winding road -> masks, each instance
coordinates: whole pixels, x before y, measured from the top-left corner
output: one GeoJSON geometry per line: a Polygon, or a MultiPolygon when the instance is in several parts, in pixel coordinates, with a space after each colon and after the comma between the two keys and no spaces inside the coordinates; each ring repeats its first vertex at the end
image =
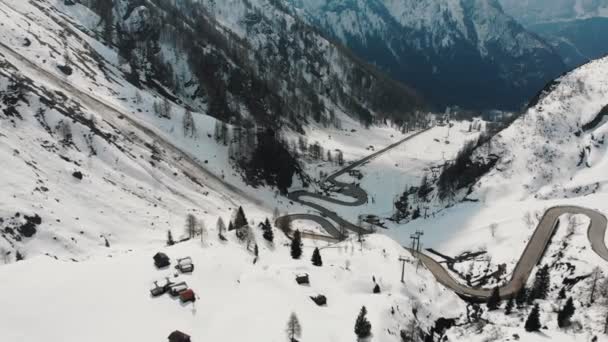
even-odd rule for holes
{"type": "Polygon", "coordinates": [[[302,199],[306,197],[315,198],[327,202],[340,205],[354,207],[360,206],[366,204],[368,199],[365,191],[355,184],[341,182],[337,180],[338,177],[364,164],[429,130],[431,128],[427,128],[400,140],[359,160],[352,163],[327,177],[324,182],[328,183],[334,187],[339,189],[337,192],[348,197],[354,198],[354,201],[348,202],[337,199],[321,194],[300,190],[289,193],[288,198],[293,201],[297,202],[312,208],[320,212],[324,217],[312,214],[299,214],[287,215],[283,217],[292,220],[307,220],[316,222],[320,225],[333,237],[340,240],[345,238],[340,229],[335,227],[331,222],[323,217],[329,218],[342,227],[358,234],[368,234],[373,232],[353,224],[345,220],[332,211],[316,203],[302,199]]]}
{"type": "MultiPolygon", "coordinates": [[[[535,266],[539,264],[550,241],[559,224],[559,216],[566,214],[581,214],[587,216],[590,220],[587,235],[593,251],[604,260],[608,261],[608,248],[605,242],[607,222],[606,216],[596,210],[575,206],[555,206],[547,210],[538,225],[514,269],[510,279],[506,284],[499,288],[501,298],[509,298],[515,295],[527,281],[535,266]]],[[[342,169],[328,177],[326,181],[338,188],[338,192],[343,195],[354,198],[354,202],[346,202],[320,194],[308,192],[303,190],[295,191],[288,195],[289,199],[298,202],[314,209],[343,227],[354,232],[367,234],[372,233],[345,220],[332,211],[319,204],[304,200],[303,197],[310,197],[331,203],[347,206],[359,206],[367,203],[367,193],[358,186],[337,181],[337,177],[375,158],[426,131],[424,130],[397,142],[342,169]]],[[[463,298],[474,301],[485,301],[491,294],[492,290],[488,289],[470,287],[463,284],[452,276],[440,263],[423,253],[404,247],[414,256],[419,258],[426,268],[433,274],[437,281],[463,298]]],[[[345,238],[340,229],[327,219],[318,215],[310,214],[294,214],[282,217],[292,220],[307,220],[317,222],[334,240],[341,240],[345,238]]]]}

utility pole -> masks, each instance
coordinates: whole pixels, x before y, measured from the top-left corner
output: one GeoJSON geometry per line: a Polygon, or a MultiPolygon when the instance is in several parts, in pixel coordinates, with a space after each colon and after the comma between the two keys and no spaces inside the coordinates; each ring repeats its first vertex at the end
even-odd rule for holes
{"type": "Polygon", "coordinates": [[[402,263],[402,269],[401,278],[401,282],[404,283],[404,270],[405,262],[408,260],[404,257],[400,257],[399,259],[402,263]]]}
{"type": "Polygon", "coordinates": [[[417,243],[416,248],[416,252],[420,253],[421,247],[420,240],[422,235],[423,237],[424,233],[424,232],[420,230],[417,230],[414,235],[415,235],[415,239],[417,243]]]}

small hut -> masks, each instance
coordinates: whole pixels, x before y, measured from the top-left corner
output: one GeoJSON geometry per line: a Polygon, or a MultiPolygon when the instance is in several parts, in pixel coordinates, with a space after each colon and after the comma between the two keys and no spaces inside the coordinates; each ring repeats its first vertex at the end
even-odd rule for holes
{"type": "Polygon", "coordinates": [[[187,290],[188,290],[188,286],[186,282],[181,282],[171,285],[169,292],[174,297],[179,295],[183,292],[187,290]]]}
{"type": "Polygon", "coordinates": [[[192,289],[188,289],[180,293],[180,299],[182,303],[193,302],[197,301],[196,300],[195,294],[193,290],[192,289]]]}
{"type": "Polygon", "coordinates": [[[170,265],[170,260],[168,256],[165,253],[159,252],[158,253],[154,255],[153,259],[154,259],[155,266],[158,268],[162,268],[166,267],[170,265]]]}
{"type": "Polygon", "coordinates": [[[180,272],[185,273],[189,273],[193,272],[194,268],[191,257],[188,257],[184,258],[178,259],[178,264],[176,267],[180,272]]]}
{"type": "Polygon", "coordinates": [[[314,297],[309,297],[319,306],[324,306],[327,304],[327,300],[325,296],[323,295],[319,295],[314,297]]]}
{"type": "Polygon", "coordinates": [[[191,342],[190,336],[182,332],[175,330],[177,331],[172,332],[168,337],[169,342],[191,342]]]}
{"type": "Polygon", "coordinates": [[[159,296],[163,294],[167,291],[167,288],[163,286],[162,287],[158,285],[158,284],[155,280],[154,284],[154,288],[151,289],[150,292],[153,297],[155,297],[159,296]]]}
{"type": "Polygon", "coordinates": [[[300,285],[305,285],[310,284],[309,277],[309,275],[307,274],[302,274],[304,275],[300,275],[296,276],[296,282],[300,285]]]}

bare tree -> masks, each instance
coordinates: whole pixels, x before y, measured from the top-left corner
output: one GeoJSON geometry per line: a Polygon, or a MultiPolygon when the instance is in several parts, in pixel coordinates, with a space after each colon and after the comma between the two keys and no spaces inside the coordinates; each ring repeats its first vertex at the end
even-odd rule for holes
{"type": "Polygon", "coordinates": [[[226,230],[226,226],[222,218],[220,216],[216,224],[216,230],[217,228],[219,238],[223,241],[224,237],[223,235],[226,230]]]}
{"type": "Polygon", "coordinates": [[[8,264],[10,261],[10,253],[8,250],[3,247],[1,248],[0,249],[0,257],[4,264],[8,264]]]}
{"type": "Polygon", "coordinates": [[[602,278],[602,272],[600,268],[599,267],[595,267],[592,272],[592,287],[591,287],[589,303],[591,304],[593,303],[595,299],[595,295],[598,281],[602,278]]]}
{"type": "Polygon", "coordinates": [[[204,221],[199,221],[198,226],[198,232],[200,236],[201,242],[204,242],[205,239],[207,234],[207,229],[205,224],[204,221]]]}
{"type": "Polygon", "coordinates": [[[185,226],[186,234],[187,234],[189,238],[194,238],[196,235],[198,231],[198,221],[196,217],[192,214],[188,214],[186,218],[186,222],[185,226]]]}
{"type": "Polygon", "coordinates": [[[280,212],[278,208],[279,207],[275,207],[273,211],[273,216],[272,216],[275,221],[280,217],[280,212]]]}
{"type": "Polygon", "coordinates": [[[495,237],[498,226],[498,224],[496,223],[492,223],[489,227],[491,232],[491,236],[494,237],[495,237]]]}
{"type": "Polygon", "coordinates": [[[72,138],[72,132],[71,127],[68,122],[64,120],[60,120],[57,125],[56,128],[58,134],[61,139],[62,144],[67,145],[71,144],[72,138]]]}
{"type": "Polygon", "coordinates": [[[192,113],[189,109],[186,109],[185,113],[182,120],[183,130],[184,137],[188,137],[193,138],[196,136],[196,127],[192,113]]]}
{"type": "Polygon", "coordinates": [[[415,319],[411,319],[400,332],[401,341],[404,342],[413,342],[418,341],[416,337],[418,333],[419,328],[419,324],[418,323],[415,319]]]}
{"type": "Polygon", "coordinates": [[[277,221],[277,227],[285,233],[285,234],[289,234],[292,230],[291,221],[289,217],[283,216],[285,217],[280,217],[277,221]]]}
{"type": "Polygon", "coordinates": [[[143,100],[142,97],[141,93],[138,91],[136,91],[135,96],[135,101],[137,104],[141,104],[143,100]]]}
{"type": "Polygon", "coordinates": [[[295,313],[292,313],[288,321],[286,332],[287,332],[287,336],[290,342],[298,342],[297,337],[298,339],[301,335],[302,328],[295,313]]]}

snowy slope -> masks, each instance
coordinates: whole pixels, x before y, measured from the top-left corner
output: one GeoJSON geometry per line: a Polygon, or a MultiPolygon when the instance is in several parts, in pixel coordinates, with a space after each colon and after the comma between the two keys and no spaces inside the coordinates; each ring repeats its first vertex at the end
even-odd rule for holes
{"type": "MultiPolygon", "coordinates": [[[[608,123],[605,117],[608,100],[608,57],[587,64],[561,77],[545,90],[531,108],[511,125],[488,142],[474,150],[472,160],[481,164],[497,159],[496,164],[469,189],[463,189],[459,194],[460,199],[466,197],[469,201],[457,203],[440,202],[450,206],[426,220],[416,220],[388,233],[405,244],[414,230],[421,229],[425,232],[426,247],[431,247],[443,255],[462,259],[454,264],[452,274],[464,283],[489,288],[506,282],[546,208],[558,205],[576,205],[594,209],[607,215],[606,162],[608,157],[605,142],[608,123]]],[[[587,235],[588,219],[584,216],[564,215],[539,266],[546,265],[550,266],[551,286],[548,300],[540,300],[541,316],[548,329],[539,335],[523,332],[522,325],[531,308],[524,308],[509,316],[499,313],[484,313],[483,318],[492,323],[481,328],[480,340],[506,340],[516,332],[523,340],[543,340],[586,341],[595,336],[602,337],[605,310],[606,294],[603,290],[590,300],[593,281],[592,272],[597,266],[601,273],[598,283],[605,284],[608,265],[591,250],[587,235]],[[577,312],[574,319],[575,325],[567,329],[560,329],[556,323],[556,311],[566,302],[557,295],[562,288],[574,299],[577,312]]],[[[466,335],[471,332],[470,328],[453,330],[466,335]]],[[[444,257],[430,253],[435,259],[445,261],[444,257]]],[[[528,286],[532,286],[533,278],[529,280],[528,286]]]]}
{"type": "Polygon", "coordinates": [[[307,241],[302,260],[291,260],[285,237],[278,234],[274,245],[269,245],[259,237],[260,257],[256,264],[252,263],[254,256],[231,235],[228,242],[220,242],[212,232],[205,244],[193,241],[162,249],[175,261],[178,257],[191,256],[195,266],[194,273],[173,279],[173,269],[158,270],[153,267],[152,256],[157,249],[145,247],[135,252],[108,258],[99,258],[83,263],[58,262],[43,256],[2,267],[0,278],[4,290],[0,296],[0,306],[13,308],[0,312],[0,325],[3,337],[13,341],[86,341],[129,340],[164,340],[173,330],[178,329],[192,335],[193,341],[235,341],[243,339],[277,341],[285,340],[285,327],[290,313],[295,312],[302,325],[302,341],[352,341],[355,318],[362,305],[367,307],[375,341],[397,341],[400,329],[405,329],[408,322],[415,321],[423,332],[428,331],[439,317],[458,318],[464,314],[464,305],[454,294],[430,280],[432,276],[421,268],[418,272],[411,258],[405,267],[406,285],[401,284],[399,258],[403,253],[399,245],[383,236],[368,237],[362,248],[359,243],[349,241],[322,249],[323,267],[312,266],[309,260],[313,245],[307,241]],[[184,280],[198,294],[196,303],[183,304],[167,295],[152,299],[148,291],[156,280],[163,285],[165,276],[171,277],[174,282],[184,280]],[[311,286],[300,286],[295,281],[295,275],[309,273],[311,286]],[[309,297],[324,294],[327,298],[327,305],[319,308],[309,297]],[[383,293],[373,294],[373,277],[380,286],[383,293]],[[27,329],[27,322],[36,322],[36,329],[27,329]],[[32,294],[24,297],[11,295],[16,292],[32,294]]]}
{"type": "Polygon", "coordinates": [[[233,170],[228,160],[227,147],[218,144],[211,138],[216,120],[200,113],[193,113],[197,133],[186,136],[182,128],[185,109],[173,103],[171,119],[155,116],[151,109],[159,97],[155,92],[138,89],[122,79],[120,71],[113,66],[116,54],[91,38],[63,22],[51,20],[44,11],[36,9],[32,4],[15,1],[0,3],[2,22],[0,53],[2,111],[0,118],[3,160],[10,166],[2,169],[3,204],[0,224],[3,231],[0,247],[9,254],[6,261],[13,262],[18,251],[27,257],[45,253],[62,258],[84,259],[103,250],[107,239],[112,251],[127,250],[134,241],[164,241],[169,228],[180,236],[186,212],[206,217],[209,224],[239,205],[251,206],[252,211],[270,212],[271,204],[263,205],[264,199],[272,199],[272,191],[248,189],[253,192],[247,194],[240,175],[233,170]],[[37,234],[30,238],[14,229],[25,224],[24,215],[41,218],[37,234]],[[67,76],[57,67],[64,64],[64,57],[58,51],[62,43],[68,46],[68,53],[74,61],[72,74],[67,76]],[[77,171],[83,174],[82,181],[71,175],[77,171]]]}

